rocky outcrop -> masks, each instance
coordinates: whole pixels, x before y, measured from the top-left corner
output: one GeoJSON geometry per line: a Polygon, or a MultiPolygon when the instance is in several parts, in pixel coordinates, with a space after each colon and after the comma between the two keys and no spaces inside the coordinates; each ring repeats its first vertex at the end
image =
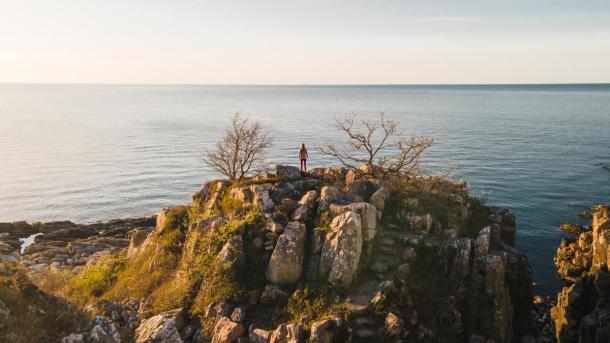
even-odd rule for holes
{"type": "MultiPolygon", "coordinates": [[[[12,223],[0,223],[0,227],[7,231],[0,233],[0,260],[8,264],[19,265],[32,274],[38,274],[49,269],[58,270],[79,268],[109,253],[118,253],[132,244],[131,253],[135,253],[155,224],[155,217],[149,218],[137,218],[119,219],[89,224],[76,224],[68,221],[28,224],[24,222],[12,223]],[[22,249],[20,240],[29,236],[32,243],[22,249]]],[[[5,269],[4,264],[0,268],[0,275],[5,269]]]]}
{"type": "MultiPolygon", "coordinates": [[[[517,342],[534,334],[532,323],[531,271],[526,259],[514,248],[514,216],[505,210],[485,207],[469,199],[465,185],[439,179],[419,181],[443,186],[428,192],[418,189],[394,189],[395,185],[340,168],[317,168],[305,174],[296,168],[278,166],[276,173],[234,183],[218,180],[206,183],[193,197],[192,208],[176,207],[161,211],[150,225],[123,225],[120,230],[109,229],[100,234],[100,227],[61,223],[54,224],[58,231],[48,239],[47,232],[22,256],[15,252],[10,242],[0,246],[13,249],[1,256],[5,260],[21,263],[33,273],[37,270],[78,268],[106,254],[120,257],[128,271],[145,257],[146,273],[168,275],[134,297],[140,298],[124,304],[105,302],[93,310],[102,315],[84,329],[65,338],[66,342],[88,341],[94,336],[114,342],[117,333],[133,337],[136,342],[272,342],[276,343],[333,342],[517,342]],[[185,309],[161,313],[169,306],[185,309]]],[[[0,239],[7,243],[14,234],[7,232],[0,239]]],[[[593,249],[602,259],[602,245],[593,249]]],[[[114,288],[103,296],[113,296],[118,290],[114,288]]],[[[18,224],[29,231],[34,226],[18,224]]]]}
{"type": "Polygon", "coordinates": [[[554,321],[556,338],[560,342],[580,342],[585,343],[610,342],[610,273],[608,269],[610,250],[610,207],[601,205],[596,207],[592,217],[592,231],[580,233],[577,239],[563,239],[555,258],[555,265],[560,276],[568,284],[557,296],[556,304],[551,310],[551,317],[554,321]]]}

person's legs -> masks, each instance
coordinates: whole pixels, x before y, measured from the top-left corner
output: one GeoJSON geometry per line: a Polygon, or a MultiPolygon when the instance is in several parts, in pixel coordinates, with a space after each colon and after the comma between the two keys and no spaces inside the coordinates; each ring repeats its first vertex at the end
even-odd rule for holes
{"type": "Polygon", "coordinates": [[[303,162],[304,170],[307,171],[307,166],[306,159],[303,159],[303,162]]]}
{"type": "Polygon", "coordinates": [[[303,169],[304,163],[304,159],[300,159],[300,166],[301,172],[303,169]]]}

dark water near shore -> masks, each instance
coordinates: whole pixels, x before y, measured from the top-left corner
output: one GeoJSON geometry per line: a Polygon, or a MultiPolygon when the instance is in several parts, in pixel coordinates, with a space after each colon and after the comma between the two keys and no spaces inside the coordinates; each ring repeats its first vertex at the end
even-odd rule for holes
{"type": "Polygon", "coordinates": [[[433,135],[437,141],[427,158],[431,170],[443,169],[449,162],[461,166],[455,177],[467,179],[475,193],[481,189],[490,193],[488,204],[508,207],[518,215],[518,246],[532,262],[540,293],[549,294],[561,285],[554,275],[552,257],[563,234],[555,227],[560,223],[579,221],[576,212],[599,202],[610,203],[610,172],[602,167],[610,165],[610,85],[444,86],[306,86],[283,87],[261,86],[118,86],[18,85],[0,84],[0,221],[26,220],[33,221],[63,220],[90,221],[154,213],[160,207],[186,202],[202,181],[215,176],[202,163],[202,148],[221,136],[231,113],[238,112],[264,123],[276,140],[269,157],[272,162],[296,164],[297,145],[304,141],[310,148],[311,166],[332,163],[315,152],[315,147],[339,139],[330,124],[334,116],[355,111],[371,117],[381,110],[401,121],[405,133],[433,135]]]}

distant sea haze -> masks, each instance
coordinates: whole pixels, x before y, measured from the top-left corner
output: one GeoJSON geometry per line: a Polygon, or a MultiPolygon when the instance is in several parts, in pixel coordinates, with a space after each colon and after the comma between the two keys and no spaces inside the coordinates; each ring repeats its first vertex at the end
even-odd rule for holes
{"type": "Polygon", "coordinates": [[[321,145],[340,141],[342,137],[332,126],[333,118],[350,112],[371,118],[383,111],[391,118],[399,120],[404,133],[433,136],[436,142],[425,160],[430,171],[441,170],[449,164],[461,166],[454,176],[468,181],[475,196],[481,190],[490,194],[487,204],[508,207],[518,216],[518,248],[527,255],[534,269],[538,292],[549,295],[562,285],[554,274],[552,258],[563,234],[556,226],[563,222],[581,222],[576,213],[597,203],[610,203],[610,92],[610,85],[512,85],[414,86],[149,86],[0,84],[0,221],[28,220],[33,221],[68,220],[84,222],[153,214],[159,208],[187,202],[203,181],[217,176],[202,162],[203,150],[221,136],[232,114],[238,112],[251,119],[261,121],[275,140],[268,157],[270,162],[298,165],[298,147],[302,142],[308,146],[311,167],[337,163],[316,152],[321,145]]]}

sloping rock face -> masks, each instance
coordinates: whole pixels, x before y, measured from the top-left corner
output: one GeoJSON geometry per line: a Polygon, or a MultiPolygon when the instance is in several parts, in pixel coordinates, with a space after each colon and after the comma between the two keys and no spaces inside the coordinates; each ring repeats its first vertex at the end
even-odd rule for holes
{"type": "Polygon", "coordinates": [[[290,222],[285,228],[283,233],[279,237],[272,254],[269,262],[266,274],[269,281],[276,284],[289,284],[297,282],[301,276],[303,269],[303,264],[305,252],[305,237],[306,233],[305,226],[298,222],[290,222]]]}
{"type": "Polygon", "coordinates": [[[567,284],[557,296],[557,303],[551,310],[551,316],[554,322],[556,336],[559,342],[578,342],[587,343],[610,342],[610,274],[608,267],[610,252],[610,206],[599,205],[595,208],[592,221],[592,231],[581,233],[577,239],[563,240],[557,252],[555,259],[555,265],[560,276],[567,284]]]}
{"type": "Polygon", "coordinates": [[[322,248],[320,266],[320,273],[327,278],[330,283],[336,286],[350,286],[352,283],[358,270],[363,241],[361,219],[360,215],[354,212],[349,211],[335,217],[330,226],[330,230],[327,234],[322,248]]]}

